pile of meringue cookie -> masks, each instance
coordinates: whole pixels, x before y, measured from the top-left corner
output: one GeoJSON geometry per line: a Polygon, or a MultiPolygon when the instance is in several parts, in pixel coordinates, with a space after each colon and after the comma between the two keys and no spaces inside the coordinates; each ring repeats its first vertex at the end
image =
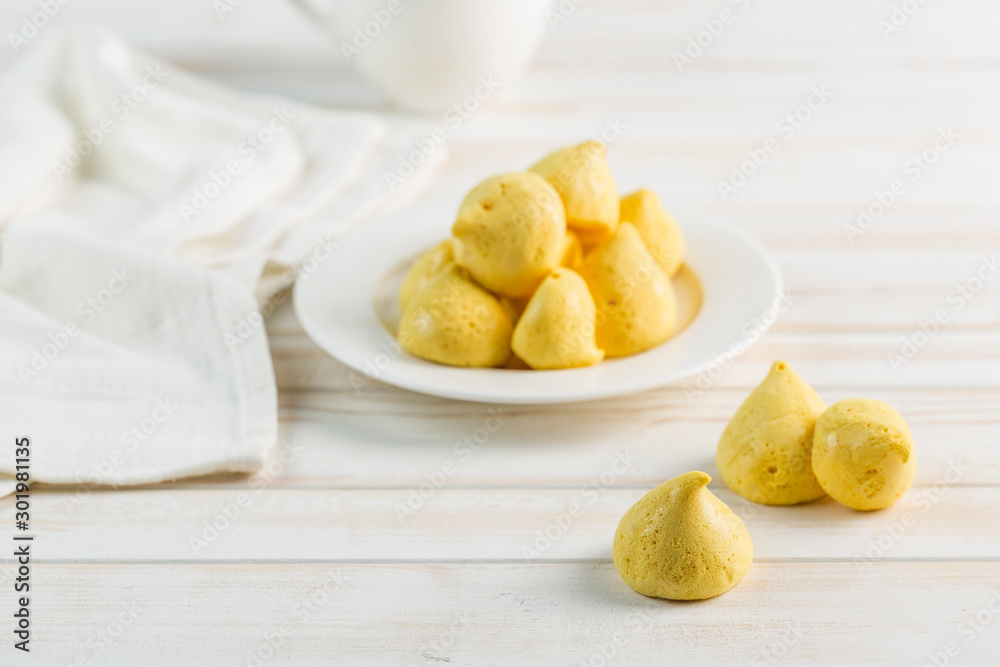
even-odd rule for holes
{"type": "MultiPolygon", "coordinates": [[[[752,392],[731,419],[718,442],[716,462],[723,480],[731,490],[750,501],[771,505],[792,505],[814,501],[827,495],[852,509],[865,511],[886,508],[902,497],[911,485],[915,470],[912,435],[904,418],[890,406],[874,399],[850,398],[828,407],[812,388],[784,361],[775,362],[763,382],[752,392]]],[[[643,595],[679,600],[706,599],[723,593],[739,582],[749,569],[753,559],[752,539],[741,518],[706,488],[711,479],[705,472],[694,471],[677,476],[647,493],[621,519],[613,541],[613,559],[620,574],[628,585],[643,595]]]]}
{"type": "Polygon", "coordinates": [[[469,192],[460,206],[449,238],[420,256],[407,272],[398,294],[401,318],[397,334],[401,347],[417,357],[447,365],[545,370],[590,366],[606,358],[635,354],[661,344],[675,334],[678,327],[677,302],[671,278],[683,263],[684,244],[680,229],[650,190],[642,189],[620,199],[605,157],[605,146],[596,140],[554,151],[527,170],[488,177],[469,192]]]}

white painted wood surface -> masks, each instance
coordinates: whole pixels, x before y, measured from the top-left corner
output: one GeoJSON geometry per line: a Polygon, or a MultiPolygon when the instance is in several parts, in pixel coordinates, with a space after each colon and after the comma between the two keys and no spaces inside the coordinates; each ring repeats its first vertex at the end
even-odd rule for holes
{"type": "MultiPolygon", "coordinates": [[[[529,73],[449,137],[450,158],[431,190],[456,195],[488,173],[523,166],[554,146],[595,134],[610,117],[629,125],[609,153],[622,190],[649,184],[687,225],[714,216],[742,226],[775,251],[794,303],[759,344],[696,392],[681,385],[619,399],[572,406],[485,406],[415,395],[376,383],[363,385],[306,339],[287,306],[268,322],[280,390],[284,460],[276,453],[272,470],[250,478],[211,477],[134,490],[51,489],[35,492],[34,650],[29,661],[13,653],[4,624],[0,664],[90,665],[401,664],[905,664],[1000,665],[1000,275],[960,305],[948,297],[1000,251],[1000,4],[986,0],[929,2],[886,40],[877,29],[897,0],[690,2],[588,0],[553,30],[529,73]],[[692,468],[715,474],[714,445],[729,416],[776,358],[786,358],[830,402],[856,394],[886,400],[908,417],[917,442],[917,477],[909,496],[888,511],[860,515],[828,501],[791,509],[751,505],[714,481],[712,489],[745,518],[755,542],[757,561],[743,582],[720,598],[697,603],[658,602],[636,595],[622,583],[610,561],[611,536],[623,511],[652,485],[692,468]],[[715,184],[775,132],[775,123],[824,84],[832,96],[728,202],[719,197],[715,184]],[[851,243],[843,229],[948,126],[960,137],[866,232],[851,243]],[[672,56],[725,8],[737,19],[682,73],[672,56]],[[942,308],[949,320],[898,369],[888,359],[942,308]],[[490,410],[500,410],[505,424],[475,451],[460,443],[482,426],[490,410]],[[559,528],[558,517],[574,499],[587,509],[573,524],[559,528]],[[410,515],[399,512],[422,487],[426,500],[410,515]],[[229,512],[229,525],[215,537],[204,526],[229,512]]],[[[338,53],[282,2],[245,2],[220,22],[209,2],[133,3],[94,0],[66,5],[48,27],[82,21],[106,23],[155,52],[228,84],[339,106],[383,110],[380,96],[346,68],[338,53]]],[[[36,3],[24,1],[0,6],[0,32],[5,35],[36,3]]],[[[0,610],[9,608],[14,569],[7,554],[0,561],[0,610]]],[[[10,499],[0,501],[0,515],[12,514],[10,499]]],[[[0,65],[16,57],[1,48],[0,65]]]]}

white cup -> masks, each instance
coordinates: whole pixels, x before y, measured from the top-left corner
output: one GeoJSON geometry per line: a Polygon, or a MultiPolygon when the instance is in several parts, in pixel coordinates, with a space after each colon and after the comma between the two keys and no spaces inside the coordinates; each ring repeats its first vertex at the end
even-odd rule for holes
{"type": "Polygon", "coordinates": [[[552,0],[292,0],[316,23],[336,39],[338,47],[352,65],[378,86],[397,104],[413,110],[439,112],[461,102],[468,96],[491,96],[493,88],[510,85],[529,63],[548,27],[545,13],[551,8],[552,0]]]}

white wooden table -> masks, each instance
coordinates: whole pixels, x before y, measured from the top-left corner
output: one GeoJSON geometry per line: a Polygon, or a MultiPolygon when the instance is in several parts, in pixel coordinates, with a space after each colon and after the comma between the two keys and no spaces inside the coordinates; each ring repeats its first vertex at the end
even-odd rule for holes
{"type": "MultiPolygon", "coordinates": [[[[1000,258],[1000,5],[990,0],[929,2],[886,40],[876,26],[893,13],[891,0],[710,2],[590,0],[554,29],[529,73],[449,137],[450,157],[432,191],[459,194],[485,175],[526,165],[552,147],[594,136],[612,118],[628,125],[609,153],[622,190],[652,186],[687,225],[705,216],[730,220],[772,249],[785,274],[794,304],[763,339],[697,396],[677,386],[620,399],[570,406],[520,407],[463,403],[417,395],[375,383],[356,389],[346,369],[316,349],[286,306],[268,323],[279,386],[284,455],[263,476],[188,480],[148,488],[84,493],[64,488],[35,492],[34,649],[29,660],[11,650],[10,618],[1,624],[0,664],[71,665],[440,664],[1000,664],[1000,276],[976,278],[985,260],[1000,258]],[[855,513],[827,500],[791,509],[749,505],[714,479],[711,489],[743,516],[755,541],[755,564],[737,588],[708,602],[674,603],[639,597],[620,580],[611,561],[611,538],[621,514],[648,489],[681,472],[699,468],[715,476],[714,446],[729,416],[777,358],[787,359],[829,402],[858,395],[886,400],[907,416],[916,438],[917,472],[913,489],[895,506],[879,513],[855,513]],[[725,202],[716,185],[773,136],[779,149],[725,202]],[[680,73],[673,56],[726,8],[734,20],[680,73]],[[905,190],[852,244],[844,230],[898,178],[905,190]],[[813,86],[831,93],[790,135],[777,124],[808,100],[813,86]],[[959,137],[913,180],[912,161],[949,128],[959,137]],[[558,518],[574,500],[587,510],[567,526],[558,518]],[[940,310],[948,320],[931,336],[918,332],[940,310]],[[906,339],[917,346],[901,365],[889,361],[906,339]],[[214,540],[205,526],[233,514],[214,540]],[[486,420],[498,413],[503,424],[484,439],[486,420]]],[[[208,3],[100,2],[69,3],[52,24],[88,20],[110,24],[149,49],[234,86],[336,105],[381,109],[379,96],[346,67],[338,53],[282,3],[244,3],[221,23],[208,3]]],[[[11,608],[14,561],[5,553],[0,570],[2,609],[11,608]]],[[[6,3],[0,12],[2,35],[35,3],[6,3]]]]}

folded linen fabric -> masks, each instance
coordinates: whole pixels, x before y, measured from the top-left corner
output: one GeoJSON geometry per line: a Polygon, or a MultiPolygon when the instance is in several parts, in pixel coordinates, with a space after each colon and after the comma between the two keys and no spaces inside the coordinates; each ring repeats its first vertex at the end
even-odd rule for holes
{"type": "MultiPolygon", "coordinates": [[[[321,109],[287,100],[235,92],[170,67],[98,29],[56,31],[20,58],[0,80],[0,400],[5,434],[31,437],[31,479],[44,482],[132,485],[221,471],[257,470],[277,437],[277,394],[265,330],[256,316],[258,302],[294,280],[297,262],[308,256],[319,262],[332,257],[330,238],[375,211],[398,206],[419,189],[434,165],[431,159],[401,186],[390,189],[384,175],[414,135],[372,114],[321,109]]],[[[0,457],[0,473],[13,474],[13,456],[0,457]]],[[[10,476],[0,482],[0,494],[11,489],[10,476]]]]}

